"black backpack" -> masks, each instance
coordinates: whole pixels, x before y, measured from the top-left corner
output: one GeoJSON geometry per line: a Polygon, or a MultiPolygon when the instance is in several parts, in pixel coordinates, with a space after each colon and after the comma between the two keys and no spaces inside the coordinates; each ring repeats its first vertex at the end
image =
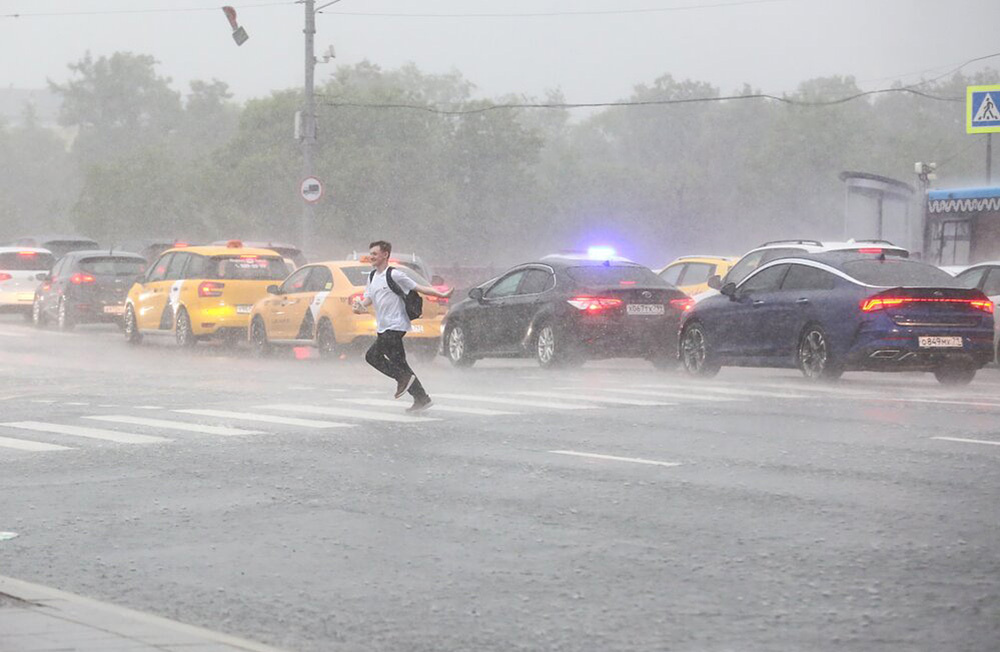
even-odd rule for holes
{"type": "MultiPolygon", "coordinates": [[[[420,318],[422,314],[423,304],[423,300],[419,293],[414,290],[404,294],[402,290],[392,278],[392,273],[393,267],[389,266],[386,271],[386,279],[388,287],[396,294],[403,299],[407,316],[411,320],[420,318]]],[[[369,276],[369,285],[372,281],[376,271],[372,270],[369,276]]]]}

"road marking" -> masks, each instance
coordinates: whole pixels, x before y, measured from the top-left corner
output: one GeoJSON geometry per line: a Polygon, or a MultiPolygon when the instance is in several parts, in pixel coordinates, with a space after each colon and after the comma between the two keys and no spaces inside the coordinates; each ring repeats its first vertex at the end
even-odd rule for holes
{"type": "Polygon", "coordinates": [[[732,402],[749,401],[749,398],[728,397],[720,396],[709,396],[695,395],[674,391],[650,390],[618,389],[607,388],[603,390],[605,391],[635,395],[660,397],[683,400],[719,402],[732,402]]]}
{"type": "Polygon", "coordinates": [[[1000,442],[994,441],[970,439],[963,438],[941,437],[932,437],[932,439],[939,440],[956,442],[967,443],[982,444],[989,445],[1000,446],[1000,442]]]}
{"type": "Polygon", "coordinates": [[[446,394],[436,393],[434,397],[449,399],[513,405],[527,407],[533,407],[555,409],[573,410],[590,409],[600,409],[599,406],[561,402],[545,401],[536,401],[524,399],[490,396],[459,394],[450,393],[446,394]]]}
{"type": "Polygon", "coordinates": [[[77,436],[120,443],[133,444],[152,444],[173,441],[166,438],[76,426],[29,421],[0,424],[0,426],[43,432],[77,436]]]}
{"type": "Polygon", "coordinates": [[[66,402],[68,403],[64,403],[64,405],[69,406],[87,406],[90,404],[86,402],[66,402]]]}
{"type": "Polygon", "coordinates": [[[34,452],[42,452],[62,450],[71,450],[71,448],[64,446],[5,437],[0,437],[0,446],[15,449],[34,452]]]}
{"type": "Polygon", "coordinates": [[[348,391],[348,390],[341,388],[326,388],[325,392],[326,391],[328,392],[343,393],[348,391]]]}
{"type": "Polygon", "coordinates": [[[344,408],[294,404],[271,404],[271,405],[258,406],[263,409],[326,415],[377,421],[404,423],[422,423],[436,421],[440,419],[382,413],[344,408]]]}
{"type": "Polygon", "coordinates": [[[207,434],[220,435],[242,435],[265,434],[259,431],[252,431],[220,426],[212,426],[157,419],[119,415],[95,415],[82,418],[118,423],[125,423],[129,424],[207,434]]]}
{"type": "Polygon", "coordinates": [[[985,407],[1000,408],[1000,402],[983,402],[960,400],[936,399],[909,398],[895,397],[874,397],[869,396],[865,397],[857,397],[866,400],[904,402],[921,403],[961,405],[972,407],[985,407]]]}
{"type": "Polygon", "coordinates": [[[165,409],[161,406],[151,406],[147,405],[145,406],[136,406],[135,410],[136,409],[147,410],[160,410],[165,409]]]}
{"type": "Polygon", "coordinates": [[[583,395],[565,394],[554,392],[523,391],[516,394],[533,397],[574,400],[578,400],[599,403],[607,403],[619,405],[648,407],[657,406],[666,406],[675,405],[677,403],[661,402],[646,400],[620,398],[597,395],[583,395]]]}
{"type": "Polygon", "coordinates": [[[641,458],[622,457],[609,455],[565,450],[553,450],[548,452],[554,454],[583,457],[588,458],[617,461],[661,466],[670,467],[679,466],[681,463],[652,460],[641,458]]]}
{"type": "Polygon", "coordinates": [[[52,404],[56,402],[55,400],[41,399],[33,399],[29,401],[33,403],[46,404],[52,404]]]}
{"type": "Polygon", "coordinates": [[[341,427],[354,427],[354,424],[290,417],[285,417],[253,413],[234,412],[230,411],[209,409],[181,409],[173,412],[202,416],[254,421],[319,429],[341,427]]]}
{"type": "MultiPolygon", "coordinates": [[[[446,406],[435,403],[429,410],[436,412],[449,412],[485,416],[515,415],[520,413],[479,408],[446,406]]],[[[351,398],[349,399],[338,399],[344,402],[366,405],[377,406],[385,406],[390,407],[398,405],[398,402],[390,399],[377,399],[351,398]]]]}
{"type": "Polygon", "coordinates": [[[652,384],[638,385],[638,387],[659,388],[668,390],[692,392],[693,391],[701,391],[753,397],[790,398],[802,399],[808,397],[802,394],[742,389],[723,387],[714,387],[699,383],[686,386],[652,384]]]}

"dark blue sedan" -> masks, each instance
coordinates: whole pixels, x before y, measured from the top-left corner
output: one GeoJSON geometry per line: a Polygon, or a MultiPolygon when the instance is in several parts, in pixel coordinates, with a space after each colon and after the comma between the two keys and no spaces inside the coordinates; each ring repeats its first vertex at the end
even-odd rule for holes
{"type": "Polygon", "coordinates": [[[979,290],[961,288],[952,276],[933,266],[905,258],[887,257],[875,250],[871,252],[821,253],[777,260],[760,268],[737,284],[724,285],[719,294],[698,302],[681,323],[679,355],[686,370],[694,376],[711,377],[724,365],[799,368],[808,379],[835,379],[848,370],[889,371],[923,370],[932,372],[942,384],[967,384],[993,356],[993,303],[979,290]]]}

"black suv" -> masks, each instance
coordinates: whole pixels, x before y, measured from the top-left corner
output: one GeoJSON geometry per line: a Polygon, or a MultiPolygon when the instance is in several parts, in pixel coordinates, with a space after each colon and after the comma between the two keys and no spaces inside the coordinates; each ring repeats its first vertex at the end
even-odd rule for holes
{"type": "Polygon", "coordinates": [[[548,256],[539,261],[516,266],[498,277],[471,289],[468,298],[452,306],[445,318],[442,351],[456,367],[468,366],[484,357],[536,357],[542,368],[578,364],[588,359],[616,357],[639,357],[648,359],[659,367],[670,367],[676,364],[676,342],[681,315],[693,305],[692,300],[644,266],[623,259],[599,260],[573,256],[548,256]]]}
{"type": "Polygon", "coordinates": [[[59,260],[48,274],[38,274],[42,282],[36,290],[32,312],[33,323],[38,327],[44,327],[51,320],[55,322],[60,330],[68,330],[78,323],[118,322],[120,326],[124,317],[126,295],[138,276],[145,272],[146,262],[142,256],[133,253],[103,250],[99,251],[77,251],[69,253],[59,260]]]}

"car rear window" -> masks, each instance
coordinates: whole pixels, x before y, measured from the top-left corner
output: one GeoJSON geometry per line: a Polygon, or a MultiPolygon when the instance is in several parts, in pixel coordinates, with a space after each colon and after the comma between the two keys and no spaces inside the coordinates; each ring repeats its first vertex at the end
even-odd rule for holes
{"type": "Polygon", "coordinates": [[[647,268],[635,265],[594,265],[588,266],[568,267],[565,272],[575,281],[584,286],[596,286],[635,285],[658,287],[670,287],[668,283],[647,268]]]}
{"type": "MultiPolygon", "coordinates": [[[[353,286],[363,287],[367,285],[369,276],[373,268],[369,266],[357,266],[355,267],[342,267],[341,270],[353,286]]],[[[426,286],[431,284],[419,274],[412,269],[404,267],[401,271],[411,278],[417,285],[426,286]]]]}
{"type": "Polygon", "coordinates": [[[51,254],[31,251],[26,251],[22,252],[14,252],[0,253],[0,270],[23,271],[21,270],[34,271],[47,271],[55,264],[55,258],[51,254]]]}
{"type": "Polygon", "coordinates": [[[850,261],[843,264],[844,271],[857,280],[869,285],[889,287],[905,286],[916,287],[961,287],[961,283],[944,271],[931,265],[901,258],[888,258],[884,260],[872,259],[850,261]]]}
{"type": "Polygon", "coordinates": [[[80,260],[80,270],[97,275],[122,276],[136,276],[145,272],[146,264],[144,260],[128,257],[93,257],[80,260]]]}
{"type": "Polygon", "coordinates": [[[277,256],[259,256],[247,254],[242,255],[216,256],[210,259],[204,278],[226,280],[283,280],[289,273],[288,267],[282,258],[277,256]]]}

